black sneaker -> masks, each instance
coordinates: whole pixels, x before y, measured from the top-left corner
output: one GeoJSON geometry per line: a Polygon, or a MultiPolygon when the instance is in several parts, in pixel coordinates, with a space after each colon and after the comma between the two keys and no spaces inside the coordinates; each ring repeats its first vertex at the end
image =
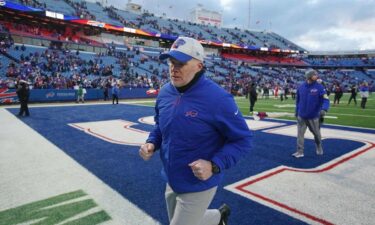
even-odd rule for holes
{"type": "Polygon", "coordinates": [[[220,205],[219,212],[220,210],[221,217],[220,221],[218,225],[228,225],[228,219],[230,215],[231,211],[231,210],[228,205],[224,204],[221,207],[220,205]]]}

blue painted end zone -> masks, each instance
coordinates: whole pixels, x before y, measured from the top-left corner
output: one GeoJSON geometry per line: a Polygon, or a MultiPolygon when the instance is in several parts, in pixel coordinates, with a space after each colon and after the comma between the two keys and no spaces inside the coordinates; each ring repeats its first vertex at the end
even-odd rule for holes
{"type": "MultiPolygon", "coordinates": [[[[36,108],[31,108],[31,117],[21,118],[24,122],[45,137],[102,180],[126,198],[138,206],[148,214],[163,224],[168,224],[166,210],[163,197],[165,185],[160,176],[161,164],[158,156],[148,162],[144,162],[138,155],[138,147],[119,145],[110,143],[94,137],[69,126],[68,123],[75,123],[119,119],[123,119],[137,123],[140,117],[153,115],[153,107],[147,107],[127,105],[97,105],[36,108]]],[[[306,140],[306,149],[305,160],[296,160],[290,156],[295,150],[296,139],[291,137],[264,133],[258,130],[254,134],[254,150],[248,155],[235,167],[225,172],[226,176],[211,206],[212,208],[216,208],[224,202],[230,205],[233,211],[230,222],[237,225],[254,224],[306,224],[301,221],[223,189],[222,187],[281,165],[285,165],[298,168],[314,168],[363,145],[356,142],[331,139],[324,140],[324,147],[326,151],[324,157],[315,157],[313,140],[306,140]]],[[[140,124],[132,127],[148,131],[152,129],[151,125],[140,124]]],[[[18,109],[7,109],[14,114],[18,114],[18,109]]]]}

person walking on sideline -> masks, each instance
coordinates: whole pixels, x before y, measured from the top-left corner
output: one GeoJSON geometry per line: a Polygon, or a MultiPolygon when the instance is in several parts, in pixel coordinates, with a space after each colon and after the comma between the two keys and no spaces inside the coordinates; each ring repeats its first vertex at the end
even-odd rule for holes
{"type": "Polygon", "coordinates": [[[361,108],[364,109],[365,109],[366,105],[367,99],[369,96],[369,90],[368,83],[365,81],[364,81],[360,88],[361,102],[361,108]]]}
{"type": "Polygon", "coordinates": [[[81,86],[83,85],[79,85],[77,92],[77,99],[76,103],[79,103],[81,100],[83,104],[84,102],[84,97],[86,93],[86,89],[81,86]]]}
{"type": "Polygon", "coordinates": [[[357,104],[356,98],[357,94],[357,87],[356,85],[352,85],[350,89],[351,95],[348,101],[348,106],[351,102],[351,100],[353,100],[356,106],[357,104]]]}
{"type": "Polygon", "coordinates": [[[115,104],[115,100],[117,105],[119,100],[118,96],[119,92],[118,84],[116,82],[114,85],[113,83],[112,92],[112,104],[115,104]]]}
{"type": "Polygon", "coordinates": [[[252,114],[254,109],[255,104],[257,100],[257,96],[256,87],[255,83],[251,83],[249,86],[249,93],[250,109],[250,114],[252,114]]]}
{"type": "Polygon", "coordinates": [[[23,116],[25,113],[25,116],[30,116],[29,110],[28,107],[28,103],[30,94],[29,87],[27,82],[23,80],[20,80],[19,85],[19,86],[16,92],[19,100],[20,102],[20,110],[18,114],[18,116],[23,116]]]}
{"type": "Polygon", "coordinates": [[[159,55],[161,60],[168,59],[170,78],[170,82],[162,87],[157,98],[155,108],[155,125],[146,142],[140,147],[139,154],[145,160],[149,160],[156,151],[160,149],[160,154],[163,165],[162,175],[166,183],[165,197],[170,225],[227,225],[231,209],[225,203],[218,209],[207,209],[211,202],[223,177],[224,171],[232,167],[251,150],[252,133],[248,127],[232,96],[222,88],[204,75],[204,66],[203,62],[204,52],[203,46],[195,39],[187,37],[179,37],[173,44],[169,52],[159,55]]]}
{"type": "Polygon", "coordinates": [[[304,137],[307,127],[310,130],[314,137],[316,149],[316,155],[322,155],[323,153],[322,142],[321,137],[320,126],[326,113],[329,109],[330,103],[324,87],[320,83],[316,82],[318,78],[318,73],[314,70],[307,70],[305,74],[306,80],[303,84],[301,84],[297,91],[296,106],[295,116],[297,117],[297,151],[292,155],[297,158],[304,157],[304,137]]]}

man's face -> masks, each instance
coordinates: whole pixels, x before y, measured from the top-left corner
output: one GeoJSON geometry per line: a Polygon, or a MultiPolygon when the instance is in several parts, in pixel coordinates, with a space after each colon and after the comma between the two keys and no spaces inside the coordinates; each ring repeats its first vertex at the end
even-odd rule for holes
{"type": "Polygon", "coordinates": [[[312,81],[317,81],[318,77],[317,73],[316,75],[315,73],[311,78],[312,81]]]}
{"type": "Polygon", "coordinates": [[[194,77],[196,73],[200,71],[203,67],[203,63],[198,60],[194,59],[192,59],[185,63],[180,62],[172,58],[168,59],[169,70],[171,81],[172,84],[176,87],[180,87],[184,86],[190,82],[194,77]]]}
{"type": "Polygon", "coordinates": [[[307,81],[309,82],[307,83],[311,83],[317,81],[318,77],[319,78],[317,74],[314,74],[314,75],[310,77],[307,81]]]}

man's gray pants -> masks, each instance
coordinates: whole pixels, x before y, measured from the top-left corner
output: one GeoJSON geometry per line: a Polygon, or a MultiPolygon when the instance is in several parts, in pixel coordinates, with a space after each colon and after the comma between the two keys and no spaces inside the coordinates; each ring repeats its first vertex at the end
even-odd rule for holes
{"type": "Polygon", "coordinates": [[[304,152],[304,137],[307,127],[310,130],[314,137],[316,149],[316,153],[319,154],[323,154],[323,153],[320,128],[320,121],[319,117],[315,119],[304,119],[298,116],[297,121],[297,130],[298,134],[297,139],[297,152],[302,153],[304,152]]]}
{"type": "Polygon", "coordinates": [[[208,210],[207,209],[213,198],[216,193],[217,187],[212,188],[201,192],[196,192],[180,194],[175,193],[167,183],[166,187],[165,196],[166,201],[169,220],[171,225],[217,225],[220,221],[220,214],[219,210],[215,209],[208,210]]]}

